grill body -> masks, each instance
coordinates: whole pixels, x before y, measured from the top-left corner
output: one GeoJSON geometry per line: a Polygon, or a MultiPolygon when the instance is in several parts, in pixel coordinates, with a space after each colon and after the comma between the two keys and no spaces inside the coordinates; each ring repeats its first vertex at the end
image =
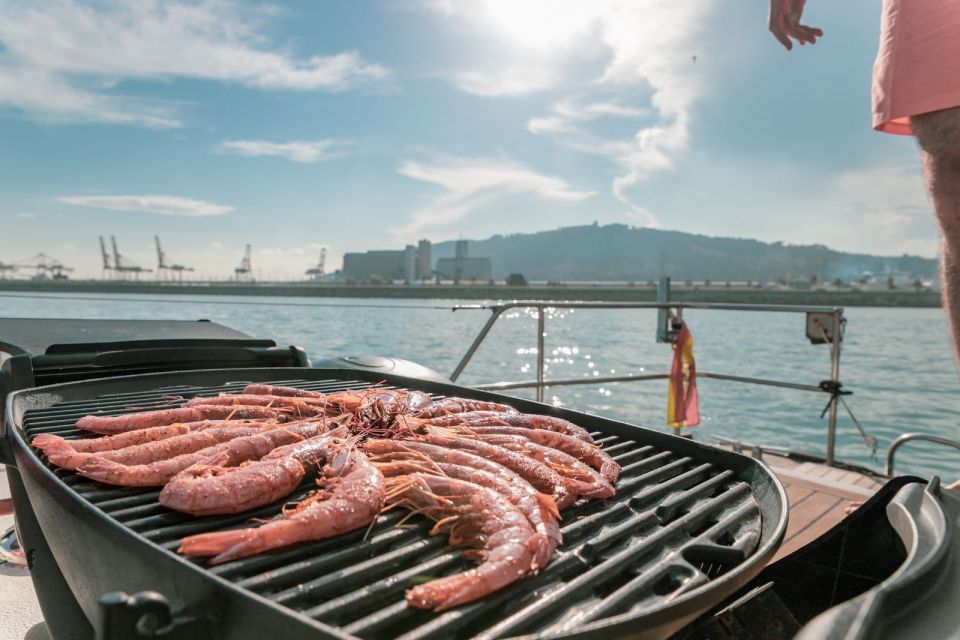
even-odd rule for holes
{"type": "MultiPolygon", "coordinates": [[[[58,566],[85,615],[103,635],[104,593],[157,591],[168,600],[173,617],[167,624],[208,637],[408,638],[585,637],[664,638],[750,580],[774,554],[786,529],[786,497],[781,485],[761,462],[705,445],[624,423],[452,385],[362,371],[311,369],[233,369],[141,375],[55,385],[13,393],[7,405],[7,434],[26,495],[16,496],[18,509],[28,500],[58,566]],[[586,427],[625,468],[613,500],[588,502],[563,512],[565,541],[547,569],[479,602],[441,614],[407,609],[402,592],[424,576],[448,574],[470,565],[439,536],[427,536],[428,524],[418,517],[398,528],[399,513],[383,515],[372,529],[210,568],[178,556],[174,551],[183,535],[243,524],[252,516],[269,517],[278,511],[278,505],[237,516],[194,518],[160,508],[154,491],[105,487],[46,465],[28,444],[29,438],[43,432],[71,435],[74,419],[88,413],[122,413],[161,403],[172,394],[186,397],[238,390],[248,382],[271,382],[327,391],[368,386],[382,381],[390,386],[509,403],[524,412],[554,414],[586,427]]],[[[307,484],[290,499],[306,494],[307,484]]]]}

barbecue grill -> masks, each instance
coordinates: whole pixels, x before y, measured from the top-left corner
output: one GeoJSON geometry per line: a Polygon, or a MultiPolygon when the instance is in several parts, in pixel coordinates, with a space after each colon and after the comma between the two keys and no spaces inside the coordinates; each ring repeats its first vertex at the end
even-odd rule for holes
{"type": "MultiPolygon", "coordinates": [[[[786,496],[771,472],[760,462],[719,449],[628,424],[443,383],[360,370],[285,368],[259,368],[167,372],[56,384],[12,393],[6,407],[7,437],[24,489],[15,497],[18,521],[35,518],[42,532],[24,531],[24,544],[36,575],[33,535],[43,536],[59,569],[90,626],[78,634],[109,638],[154,637],[226,637],[407,638],[496,638],[530,634],[545,637],[665,637],[748,582],[775,553],[786,527],[786,496]],[[239,515],[195,518],[168,510],[157,504],[158,491],[107,487],[49,465],[28,444],[40,432],[79,437],[72,423],[87,413],[117,414],[170,405],[171,398],[235,392],[251,381],[281,384],[328,392],[374,385],[420,390],[437,397],[455,395],[508,403],[525,412],[555,414],[587,428],[623,468],[614,499],[577,504],[563,513],[564,542],[546,569],[480,601],[439,614],[406,607],[404,589],[423,580],[459,571],[472,564],[442,536],[428,536],[429,522],[417,516],[401,524],[402,512],[384,514],[370,529],[214,567],[176,555],[175,550],[185,535],[244,525],[253,517],[267,518],[279,512],[279,504],[239,515]]],[[[308,482],[288,500],[301,499],[311,487],[308,482]]]]}

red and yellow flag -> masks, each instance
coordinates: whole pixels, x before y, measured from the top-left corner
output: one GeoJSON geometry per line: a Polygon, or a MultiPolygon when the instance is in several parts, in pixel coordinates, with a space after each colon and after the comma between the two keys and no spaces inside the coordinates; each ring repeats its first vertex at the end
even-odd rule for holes
{"type": "Polygon", "coordinates": [[[700,421],[696,383],[696,375],[695,362],[693,355],[693,340],[686,323],[682,323],[677,340],[673,345],[674,355],[669,381],[667,413],[667,421],[668,425],[676,428],[697,426],[700,421]]]}

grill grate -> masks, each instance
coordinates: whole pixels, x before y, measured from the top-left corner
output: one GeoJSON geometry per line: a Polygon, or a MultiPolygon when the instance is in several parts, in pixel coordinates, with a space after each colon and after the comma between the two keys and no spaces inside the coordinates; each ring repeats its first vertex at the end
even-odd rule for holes
{"type": "MultiPolygon", "coordinates": [[[[654,611],[719,577],[751,556],[761,537],[761,511],[750,486],[733,472],[706,461],[615,435],[592,434],[623,467],[614,498],[580,503],[563,512],[562,531],[565,540],[546,569],[481,601],[440,614],[408,608],[403,599],[405,589],[423,580],[457,572],[472,565],[459,550],[447,546],[445,536],[428,536],[431,523],[419,516],[400,522],[405,513],[391,512],[380,517],[369,531],[357,531],[334,538],[205,569],[215,575],[298,613],[363,639],[498,638],[530,633],[563,634],[613,615],[654,611]]],[[[245,525],[251,517],[268,518],[279,512],[276,504],[239,515],[196,518],[168,510],[157,503],[159,491],[107,487],[52,466],[53,472],[85,500],[134,533],[173,553],[185,535],[245,525]]],[[[190,397],[240,391],[246,383],[238,382],[215,387],[173,386],[142,392],[104,395],[92,400],[70,401],[26,411],[21,424],[28,440],[44,432],[71,438],[87,436],[72,426],[79,417],[92,413],[120,414],[168,405],[174,396],[190,397]]],[[[370,381],[334,380],[279,380],[271,383],[327,392],[370,387],[370,381]]],[[[287,501],[301,500],[314,485],[307,481],[287,501]]]]}

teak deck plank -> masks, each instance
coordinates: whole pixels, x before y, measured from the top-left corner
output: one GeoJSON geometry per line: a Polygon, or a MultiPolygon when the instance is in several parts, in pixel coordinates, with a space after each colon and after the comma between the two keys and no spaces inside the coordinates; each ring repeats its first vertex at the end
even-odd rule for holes
{"type": "Polygon", "coordinates": [[[849,503],[845,500],[841,500],[829,510],[825,512],[794,538],[783,543],[774,559],[779,559],[792,553],[807,544],[812,542],[831,529],[838,523],[846,517],[846,508],[849,503]]]}
{"type": "Polygon", "coordinates": [[[785,487],[789,503],[791,508],[796,507],[800,502],[814,493],[813,489],[797,485],[785,484],[785,487]]]}
{"type": "Polygon", "coordinates": [[[769,463],[771,458],[776,460],[776,465],[784,468],[793,469],[800,466],[802,463],[784,456],[776,456],[774,457],[769,454],[762,460],[769,463]]]}
{"type": "Polygon", "coordinates": [[[845,510],[851,501],[868,499],[882,484],[874,479],[859,473],[810,462],[806,462],[791,468],[781,465],[782,458],[772,458],[766,461],[784,484],[790,505],[788,527],[782,545],[775,557],[774,561],[792,553],[814,540],[840,522],[845,516],[845,510]]]}
{"type": "Polygon", "coordinates": [[[805,487],[815,491],[829,493],[839,498],[850,500],[863,500],[870,497],[875,491],[868,488],[848,483],[838,482],[830,479],[797,473],[793,471],[773,467],[774,471],[782,482],[805,487]]]}
{"type": "Polygon", "coordinates": [[[843,502],[843,498],[827,493],[817,492],[798,504],[796,508],[790,509],[790,520],[785,538],[785,543],[800,534],[821,516],[827,513],[838,504],[843,502]]]}
{"type": "Polygon", "coordinates": [[[800,502],[790,510],[788,525],[784,540],[773,561],[778,559],[807,544],[841,520],[846,501],[839,497],[830,494],[816,492],[800,502]],[[836,511],[839,505],[839,513],[836,511]]]}
{"type": "Polygon", "coordinates": [[[827,466],[814,463],[805,463],[810,465],[812,467],[810,469],[804,472],[807,475],[817,477],[827,477],[829,473],[834,470],[827,466]]]}
{"type": "Polygon", "coordinates": [[[852,484],[874,490],[881,488],[882,483],[873,478],[866,476],[860,475],[852,484]]]}
{"type": "Polygon", "coordinates": [[[840,522],[846,516],[845,511],[849,502],[842,500],[830,509],[808,524],[809,525],[791,539],[784,542],[778,552],[776,558],[783,557],[790,554],[811,542],[840,522]]]}

